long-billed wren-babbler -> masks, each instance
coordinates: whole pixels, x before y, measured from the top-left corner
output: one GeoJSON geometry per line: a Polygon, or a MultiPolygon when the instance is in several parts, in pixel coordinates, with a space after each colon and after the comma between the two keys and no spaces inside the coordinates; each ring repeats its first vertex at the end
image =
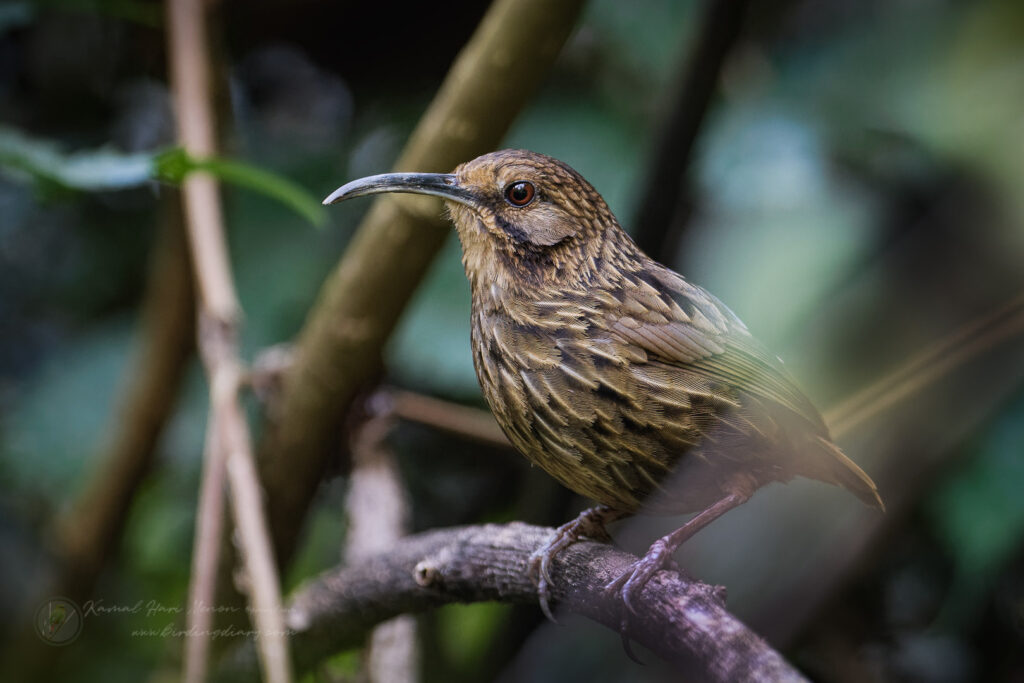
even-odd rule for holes
{"type": "Polygon", "coordinates": [[[630,612],[632,599],[687,538],[767,484],[803,476],[844,487],[870,506],[884,507],[873,480],[833,444],[823,420],[778,359],[753,338],[741,320],[713,295],[645,255],[623,230],[603,199],[579,173],[556,159],[528,151],[504,149],[461,164],[452,174],[398,173],[371,176],[348,183],[329,196],[325,204],[370,194],[400,192],[443,197],[462,244],[464,265],[472,290],[471,352],[483,394],[509,440],[525,456],[570,489],[599,503],[559,529],[546,547],[535,554],[531,567],[547,615],[551,557],[581,537],[608,538],[603,525],[630,514],[697,514],[677,530],[660,539],[608,588],[619,593],[630,612]]]}

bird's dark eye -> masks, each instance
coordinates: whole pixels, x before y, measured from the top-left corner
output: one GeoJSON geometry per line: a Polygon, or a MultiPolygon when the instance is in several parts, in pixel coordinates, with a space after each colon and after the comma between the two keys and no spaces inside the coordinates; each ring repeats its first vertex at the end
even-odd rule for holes
{"type": "Polygon", "coordinates": [[[508,185],[505,190],[505,197],[507,202],[513,206],[520,207],[528,205],[535,198],[535,189],[533,184],[527,181],[515,181],[508,185]]]}

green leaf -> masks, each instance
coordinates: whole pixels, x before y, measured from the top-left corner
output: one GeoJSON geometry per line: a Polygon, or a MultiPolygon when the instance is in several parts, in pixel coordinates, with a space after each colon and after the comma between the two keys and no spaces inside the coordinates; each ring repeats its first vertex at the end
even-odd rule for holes
{"type": "Polygon", "coordinates": [[[182,148],[173,148],[157,154],[145,153],[126,154],[105,148],[65,154],[55,142],[33,138],[16,129],[0,126],[0,171],[13,178],[32,182],[48,197],[62,190],[74,190],[92,192],[120,190],[139,186],[157,180],[177,185],[190,173],[200,171],[209,173],[222,180],[254,191],[282,202],[318,227],[325,223],[326,214],[321,204],[313,195],[289,180],[273,173],[244,163],[215,158],[203,159],[191,157],[182,148]]]}
{"type": "Polygon", "coordinates": [[[209,173],[222,180],[254,191],[277,200],[290,207],[318,227],[324,224],[326,215],[321,203],[307,191],[284,177],[245,163],[215,158],[197,158],[189,156],[183,149],[175,148],[159,155],[155,160],[155,171],[157,178],[178,185],[190,173],[200,171],[209,173]]]}
{"type": "Polygon", "coordinates": [[[151,154],[126,154],[105,148],[69,154],[63,154],[55,143],[30,137],[16,129],[0,126],[0,169],[16,178],[26,178],[63,188],[87,191],[109,191],[138,186],[150,181],[153,176],[153,160],[151,154]]]}

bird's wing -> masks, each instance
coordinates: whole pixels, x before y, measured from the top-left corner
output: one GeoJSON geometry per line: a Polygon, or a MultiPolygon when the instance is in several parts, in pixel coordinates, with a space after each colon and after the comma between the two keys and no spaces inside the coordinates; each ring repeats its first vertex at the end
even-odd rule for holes
{"type": "Polygon", "coordinates": [[[679,367],[733,387],[742,392],[784,407],[808,421],[814,430],[824,435],[827,431],[819,413],[797,387],[779,358],[773,356],[753,337],[736,315],[709,293],[666,268],[650,261],[650,267],[625,279],[621,288],[611,291],[615,304],[604,308],[611,313],[605,323],[612,334],[643,349],[652,361],[679,367]]]}

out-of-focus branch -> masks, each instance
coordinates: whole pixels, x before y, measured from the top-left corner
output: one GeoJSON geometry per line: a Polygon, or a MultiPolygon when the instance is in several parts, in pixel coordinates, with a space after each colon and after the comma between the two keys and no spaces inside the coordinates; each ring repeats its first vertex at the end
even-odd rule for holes
{"type": "MultiPolygon", "coordinates": [[[[380,369],[380,351],[448,232],[439,202],[427,197],[393,196],[376,200],[334,272],[330,275],[299,337],[293,366],[287,374],[276,419],[268,426],[259,449],[271,520],[271,531],[281,562],[291,556],[296,535],[330,456],[339,451],[341,418],[358,392],[380,369]]],[[[450,171],[457,164],[493,149],[549,70],[571,30],[584,4],[582,0],[496,0],[453,66],[395,165],[395,170],[450,171]]]]}
{"type": "MultiPolygon", "coordinates": [[[[335,652],[358,645],[374,625],[399,613],[422,611],[453,602],[497,601],[536,604],[537,591],[527,572],[530,555],[549,540],[553,529],[513,523],[437,530],[405,538],[384,553],[326,573],[300,589],[289,602],[288,625],[295,630],[293,642],[298,670],[306,670],[335,652]]],[[[719,591],[708,585],[683,580],[674,572],[661,572],[644,588],[636,603],[638,613],[630,619],[629,636],[682,669],[686,679],[714,681],[801,681],[806,680],[760,638],[724,609],[719,591]]],[[[617,631],[621,620],[621,600],[604,592],[604,586],[637,558],[608,545],[586,542],[572,545],[555,558],[553,572],[554,596],[561,609],[588,617],[617,631]]],[[[251,644],[244,643],[222,663],[228,680],[251,680],[255,665],[251,644]]]]}
{"type": "Polygon", "coordinates": [[[937,474],[945,469],[958,450],[951,447],[982,420],[988,419],[994,409],[1024,383],[1024,359],[1018,338],[1024,333],[1024,295],[1018,294],[1001,306],[969,322],[922,350],[894,371],[877,380],[824,414],[827,422],[849,453],[871,453],[874,457],[870,473],[877,482],[888,509],[887,515],[871,515],[838,531],[834,528],[815,548],[802,539],[807,556],[781,579],[772,581],[773,589],[753,619],[774,643],[789,644],[824,606],[891,526],[898,525],[929,491],[937,474]]]}
{"type": "MultiPolygon", "coordinates": [[[[370,418],[356,430],[351,449],[353,462],[346,505],[348,525],[344,555],[348,563],[359,562],[384,551],[406,534],[408,525],[409,505],[394,455],[387,447],[386,438],[395,421],[392,415],[386,413],[370,418]]],[[[410,615],[401,615],[376,626],[370,635],[363,664],[369,683],[414,683],[418,680],[419,656],[415,621],[410,615]]]]}
{"type": "Polygon", "coordinates": [[[827,411],[824,417],[834,436],[840,438],[865,423],[889,410],[901,401],[905,401],[923,389],[942,379],[981,354],[1024,332],[1024,292],[1003,305],[958,328],[908,360],[890,373],[880,378],[827,411]]]}
{"type": "Polygon", "coordinates": [[[82,601],[90,593],[97,577],[121,536],[128,511],[136,491],[152,464],[157,441],[173,408],[192,348],[195,312],[188,255],[181,223],[181,212],[173,202],[166,202],[155,246],[142,313],[140,351],[131,371],[127,375],[130,379],[121,401],[114,434],[105,458],[92,474],[88,485],[78,499],[57,523],[58,544],[62,567],[54,594],[82,601]]]}
{"type": "Polygon", "coordinates": [[[654,155],[642,180],[637,212],[632,223],[633,234],[637,242],[647,253],[662,261],[672,257],[675,248],[670,233],[686,197],[686,175],[693,153],[694,145],[718,84],[722,68],[739,34],[750,0],[708,0],[695,33],[695,43],[678,70],[678,79],[672,88],[672,97],[666,117],[654,139],[654,155]]]}
{"type": "MultiPolygon", "coordinates": [[[[387,414],[400,419],[434,428],[452,435],[496,447],[512,448],[490,411],[392,387],[383,386],[367,400],[373,413],[387,414]]],[[[287,344],[281,344],[262,350],[252,364],[246,380],[247,384],[262,404],[264,412],[271,416],[277,414],[283,380],[293,363],[292,347],[287,344]]]]}
{"type": "MultiPolygon", "coordinates": [[[[210,383],[210,409],[207,457],[214,458],[203,474],[219,477],[222,462],[230,490],[231,510],[238,537],[263,677],[273,683],[285,683],[291,680],[288,643],[283,623],[278,577],[266,524],[248,426],[238,398],[243,376],[236,345],[240,312],[227,253],[217,182],[205,173],[195,173],[187,177],[181,187],[200,307],[198,343],[210,383]]],[[[167,17],[171,78],[179,140],[188,154],[208,158],[215,153],[214,117],[210,94],[210,65],[203,0],[169,0],[167,17]]],[[[213,553],[213,557],[196,558],[196,567],[216,567],[219,543],[209,542],[210,529],[218,525],[202,515],[221,515],[220,487],[208,482],[197,522],[197,550],[213,553]]],[[[190,682],[204,680],[206,647],[190,644],[186,651],[185,675],[190,682]]],[[[192,580],[215,582],[216,571],[199,571],[192,580]]],[[[191,595],[210,595],[215,586],[191,586],[191,595]]],[[[201,632],[188,638],[206,638],[201,632]]]]}
{"type": "MultiPolygon", "coordinates": [[[[80,603],[90,597],[99,574],[117,549],[136,492],[152,465],[158,440],[173,409],[194,343],[194,304],[188,255],[181,223],[180,209],[175,202],[165,202],[152,254],[141,317],[139,351],[125,377],[129,378],[113,423],[113,433],[102,461],[97,465],[82,493],[55,523],[56,553],[59,564],[54,582],[46,590],[45,596],[63,596],[80,603]]],[[[20,681],[50,679],[55,652],[28,629],[7,648],[2,659],[20,681]]]]}
{"type": "Polygon", "coordinates": [[[207,429],[203,458],[203,469],[197,508],[188,600],[186,616],[187,627],[186,632],[193,635],[184,641],[183,681],[196,682],[205,680],[210,654],[210,639],[199,635],[210,632],[214,625],[213,608],[216,598],[216,582],[219,565],[223,559],[220,551],[223,539],[225,516],[224,504],[225,470],[222,455],[224,451],[223,446],[217,442],[217,431],[211,423],[207,429]]]}
{"type": "Polygon", "coordinates": [[[492,413],[488,411],[451,402],[412,392],[392,389],[384,394],[385,400],[390,401],[390,409],[395,417],[427,426],[484,444],[497,447],[511,448],[511,445],[498,425],[492,413]]]}

